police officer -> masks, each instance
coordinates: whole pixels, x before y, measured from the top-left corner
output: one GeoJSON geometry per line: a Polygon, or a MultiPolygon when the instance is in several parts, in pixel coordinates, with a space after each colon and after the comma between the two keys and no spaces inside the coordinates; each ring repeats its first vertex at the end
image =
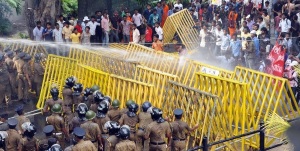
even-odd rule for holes
{"type": "Polygon", "coordinates": [[[48,141],[48,147],[47,151],[49,151],[49,148],[50,150],[52,146],[56,144],[58,143],[56,142],[58,142],[56,138],[49,138],[48,141]]]}
{"type": "Polygon", "coordinates": [[[44,68],[41,63],[41,59],[42,59],[41,53],[36,53],[34,57],[35,58],[33,67],[34,69],[34,81],[33,81],[35,85],[36,91],[36,95],[38,98],[41,90],[42,84],[44,73],[45,72],[44,68]]]}
{"type": "Polygon", "coordinates": [[[81,103],[77,106],[76,113],[77,111],[77,116],[74,117],[71,122],[69,131],[72,132],[75,127],[81,127],[79,126],[87,121],[87,120],[85,116],[86,116],[86,112],[88,111],[88,108],[86,104],[82,103],[81,103]]]}
{"type": "Polygon", "coordinates": [[[91,141],[87,140],[85,142],[84,138],[86,134],[85,130],[83,128],[77,127],[75,128],[74,129],[74,140],[73,140],[75,145],[74,146],[72,149],[72,151],[97,151],[97,149],[93,144],[91,141]]]}
{"type": "Polygon", "coordinates": [[[23,103],[27,103],[28,99],[28,91],[30,86],[31,88],[31,81],[29,75],[29,69],[28,65],[24,60],[26,53],[22,52],[18,54],[19,59],[15,62],[15,66],[17,70],[18,91],[18,98],[19,100],[25,102],[23,103]]]}
{"type": "Polygon", "coordinates": [[[116,144],[115,151],[134,151],[136,150],[136,146],[134,142],[135,141],[132,141],[128,140],[130,136],[130,129],[126,127],[123,127],[123,125],[120,129],[119,134],[120,139],[121,137],[121,141],[116,144]]]}
{"type": "Polygon", "coordinates": [[[32,81],[34,81],[33,68],[33,63],[31,59],[32,59],[32,56],[28,54],[27,53],[23,59],[25,62],[28,69],[28,74],[29,78],[30,82],[29,80],[30,86],[29,84],[29,89],[28,91],[32,93],[36,93],[35,94],[37,93],[33,91],[33,85],[31,84],[35,83],[32,81]]]}
{"type": "Polygon", "coordinates": [[[87,106],[91,106],[92,102],[94,102],[94,99],[92,90],[89,88],[85,88],[83,92],[83,98],[84,102],[87,106]]]}
{"type": "Polygon", "coordinates": [[[48,140],[51,138],[53,138],[54,126],[52,125],[48,125],[44,127],[43,130],[44,133],[46,137],[43,139],[39,141],[38,146],[38,151],[44,151],[48,149],[49,148],[48,144],[48,140]]]}
{"type": "Polygon", "coordinates": [[[74,86],[76,79],[75,81],[75,77],[71,76],[66,79],[64,88],[62,92],[63,96],[63,104],[64,104],[63,108],[64,118],[66,126],[64,127],[69,128],[70,123],[74,116],[72,112],[73,104],[73,94],[72,87],[74,86]]]}
{"type": "Polygon", "coordinates": [[[19,105],[19,106],[15,108],[15,112],[16,112],[18,116],[17,117],[18,122],[17,129],[21,135],[22,133],[23,135],[22,127],[21,127],[23,123],[28,122],[30,122],[30,120],[25,116],[23,111],[24,107],[24,105],[19,105]]]}
{"type": "Polygon", "coordinates": [[[93,93],[94,97],[94,102],[91,104],[90,109],[91,110],[95,112],[97,112],[97,109],[101,101],[102,102],[104,100],[104,96],[101,92],[97,90],[98,91],[96,91],[93,93]]]}
{"type": "Polygon", "coordinates": [[[155,150],[166,151],[169,145],[171,137],[171,128],[169,123],[162,117],[162,113],[163,113],[160,109],[156,108],[153,108],[152,111],[151,116],[153,120],[147,127],[145,132],[145,136],[144,136],[146,140],[150,138],[150,150],[155,150]],[[168,140],[168,143],[165,142],[166,136],[168,140]]]}
{"type": "Polygon", "coordinates": [[[15,98],[17,97],[16,80],[16,72],[14,68],[14,63],[13,58],[14,56],[13,51],[8,51],[7,53],[6,51],[5,57],[6,55],[5,63],[6,63],[9,74],[9,79],[11,87],[11,92],[13,97],[15,98]]]}
{"type": "Polygon", "coordinates": [[[120,111],[122,115],[123,114],[126,114],[128,111],[128,106],[133,103],[136,103],[132,100],[128,100],[126,103],[126,108],[124,108],[120,111]]]}
{"type": "Polygon", "coordinates": [[[121,117],[122,114],[121,113],[119,109],[120,104],[119,100],[116,100],[112,101],[112,109],[108,111],[107,115],[110,119],[112,121],[118,122],[121,117]]]}
{"type": "Polygon", "coordinates": [[[8,122],[9,130],[7,130],[7,134],[8,134],[7,138],[5,140],[5,145],[6,149],[4,150],[9,151],[16,151],[18,150],[18,146],[20,142],[21,138],[21,136],[17,130],[16,131],[16,127],[18,123],[17,119],[13,118],[9,119],[8,122]]]}
{"type": "Polygon", "coordinates": [[[11,97],[11,89],[9,73],[7,66],[5,62],[4,54],[2,53],[0,53],[0,106],[3,107],[3,102],[4,100],[7,105],[10,101],[11,97]]]}
{"type": "Polygon", "coordinates": [[[0,151],[4,151],[5,147],[5,137],[0,134],[0,151]]]}
{"type": "Polygon", "coordinates": [[[108,138],[106,140],[105,145],[106,143],[105,147],[105,151],[114,151],[115,149],[116,144],[119,142],[119,138],[117,137],[119,133],[120,127],[120,126],[117,122],[113,121],[109,121],[105,123],[104,128],[108,130],[108,134],[109,134],[108,138]]]}
{"type": "Polygon", "coordinates": [[[21,140],[18,147],[18,151],[38,151],[38,141],[34,136],[36,132],[36,129],[34,125],[29,122],[26,122],[22,124],[22,129],[24,132],[23,136],[24,136],[21,140]]]}
{"type": "Polygon", "coordinates": [[[23,52],[22,51],[22,50],[23,49],[19,48],[14,50],[15,54],[13,60],[15,64],[15,60],[16,61],[20,59],[19,57],[19,53],[23,52]]]}
{"type": "Polygon", "coordinates": [[[51,99],[47,99],[45,102],[45,105],[43,109],[43,112],[48,112],[50,108],[51,109],[52,108],[54,104],[60,104],[61,106],[63,105],[63,101],[60,99],[59,99],[58,95],[59,97],[59,92],[58,88],[54,87],[50,89],[50,93],[52,97],[51,99]]]}
{"type": "Polygon", "coordinates": [[[172,145],[171,143],[172,150],[178,151],[182,151],[185,150],[186,145],[186,141],[187,137],[191,131],[197,130],[196,129],[200,126],[198,125],[197,125],[192,128],[190,128],[186,122],[182,121],[181,120],[183,114],[183,110],[181,109],[175,109],[173,112],[173,113],[175,117],[175,121],[171,123],[172,130],[172,145]]]}
{"type": "Polygon", "coordinates": [[[135,103],[133,103],[128,106],[128,111],[127,113],[122,115],[119,121],[119,124],[122,125],[126,125],[130,126],[130,140],[135,141],[136,125],[137,125],[139,121],[138,117],[136,113],[137,113],[138,109],[139,106],[135,103]]]}
{"type": "Polygon", "coordinates": [[[8,116],[8,114],[4,113],[3,112],[0,116],[0,131],[5,131],[9,129],[8,126],[7,122],[8,116]]]}
{"type": "Polygon", "coordinates": [[[55,145],[52,145],[48,151],[63,151],[62,147],[58,144],[53,144],[55,145]]]}
{"type": "Polygon", "coordinates": [[[99,125],[93,122],[93,120],[96,116],[96,113],[90,110],[86,114],[86,119],[89,120],[80,126],[80,127],[84,129],[86,133],[84,140],[88,140],[92,142],[96,148],[100,150],[104,148],[103,147],[101,140],[101,134],[100,130],[99,125]]]}
{"type": "Polygon", "coordinates": [[[77,109],[78,104],[82,102],[83,98],[83,96],[81,94],[83,90],[83,85],[80,83],[76,83],[73,87],[73,103],[74,107],[73,105],[74,110],[77,109]]]}
{"type": "Polygon", "coordinates": [[[100,90],[100,87],[97,85],[93,85],[91,88],[92,93],[93,93],[100,90]]]}
{"type": "Polygon", "coordinates": [[[104,126],[106,122],[110,121],[109,117],[107,115],[108,110],[108,106],[107,102],[103,102],[105,101],[102,102],[98,105],[96,117],[94,121],[97,123],[100,129],[101,134],[102,138],[102,142],[106,148],[105,140],[107,139],[108,135],[107,128],[106,130],[104,126]]]}
{"type": "Polygon", "coordinates": [[[144,140],[144,136],[146,127],[152,122],[153,122],[152,117],[151,119],[151,114],[148,112],[147,112],[150,107],[152,106],[150,102],[147,101],[142,104],[142,112],[139,113],[138,117],[139,121],[139,125],[137,133],[136,142],[137,147],[137,151],[144,151],[142,150],[148,151],[149,149],[149,138],[148,140],[144,140]]]}
{"type": "Polygon", "coordinates": [[[46,120],[47,124],[55,126],[54,127],[54,136],[59,142],[62,147],[64,147],[64,137],[65,135],[68,139],[68,133],[65,127],[65,123],[63,119],[60,115],[62,111],[62,108],[60,104],[54,104],[51,110],[52,111],[52,115],[46,118],[46,120]]]}

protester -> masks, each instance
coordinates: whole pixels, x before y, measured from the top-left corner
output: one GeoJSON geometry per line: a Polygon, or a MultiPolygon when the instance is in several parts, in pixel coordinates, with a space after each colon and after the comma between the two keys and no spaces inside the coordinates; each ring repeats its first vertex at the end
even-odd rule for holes
{"type": "Polygon", "coordinates": [[[156,34],[160,35],[159,36],[159,40],[162,41],[163,41],[163,30],[160,26],[160,24],[161,23],[157,22],[155,24],[155,30],[156,34]]]}
{"type": "Polygon", "coordinates": [[[43,39],[43,33],[44,29],[45,28],[41,27],[41,22],[39,21],[36,22],[36,26],[33,30],[33,34],[35,42],[36,41],[42,41],[43,39]]]}
{"type": "Polygon", "coordinates": [[[152,48],[157,51],[163,51],[163,44],[159,39],[159,35],[158,34],[154,34],[153,39],[152,48]]]}
{"type": "Polygon", "coordinates": [[[62,31],[62,27],[61,29],[58,23],[55,24],[55,29],[53,31],[53,38],[55,42],[62,43],[63,42],[62,31]]]}
{"type": "Polygon", "coordinates": [[[123,37],[123,42],[125,43],[129,43],[130,37],[130,32],[129,34],[130,30],[130,26],[132,23],[128,21],[127,22],[127,18],[125,15],[123,18],[123,21],[121,21],[121,25],[123,30],[122,29],[123,37]]]}
{"type": "Polygon", "coordinates": [[[133,24],[133,43],[139,43],[140,39],[140,33],[138,29],[136,24],[133,24]]]}
{"type": "Polygon", "coordinates": [[[62,30],[63,37],[67,44],[68,43],[70,42],[70,37],[74,29],[74,27],[70,25],[71,24],[67,21],[68,22],[64,22],[64,26],[65,25],[62,30]]]}
{"type": "Polygon", "coordinates": [[[78,32],[76,28],[72,31],[74,32],[70,35],[70,38],[73,44],[79,44],[80,42],[80,38],[81,34],[78,32]]]}
{"type": "Polygon", "coordinates": [[[49,42],[53,41],[53,30],[51,26],[51,24],[49,21],[46,25],[46,27],[43,31],[43,36],[44,40],[49,42]]]}
{"type": "Polygon", "coordinates": [[[86,28],[85,26],[85,31],[82,33],[81,38],[81,43],[84,45],[88,45],[89,47],[90,43],[90,39],[91,35],[90,32],[90,28],[88,25],[86,28]]]}

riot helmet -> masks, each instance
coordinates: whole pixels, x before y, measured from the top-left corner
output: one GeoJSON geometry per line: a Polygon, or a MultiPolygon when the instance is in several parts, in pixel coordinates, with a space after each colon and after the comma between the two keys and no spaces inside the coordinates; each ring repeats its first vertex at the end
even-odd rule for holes
{"type": "Polygon", "coordinates": [[[109,109],[108,104],[105,102],[100,102],[99,106],[98,104],[97,113],[97,117],[105,117],[109,109]]]}
{"type": "Polygon", "coordinates": [[[142,104],[142,108],[143,112],[147,112],[148,110],[152,105],[150,102],[147,101],[142,104]]]}
{"type": "Polygon", "coordinates": [[[29,122],[26,122],[22,124],[21,127],[24,132],[24,135],[31,138],[35,135],[36,131],[36,129],[34,125],[29,122]]]}
{"type": "Polygon", "coordinates": [[[136,114],[138,110],[139,106],[135,103],[133,103],[128,106],[128,110],[127,114],[129,117],[133,117],[137,115],[136,114]]]}
{"type": "Polygon", "coordinates": [[[80,95],[83,90],[83,85],[80,83],[76,83],[73,87],[73,94],[77,96],[80,95]]]}
{"type": "Polygon", "coordinates": [[[117,135],[120,129],[120,126],[117,122],[113,121],[107,121],[104,125],[104,126],[108,131],[109,135],[117,135]]]}
{"type": "Polygon", "coordinates": [[[94,94],[94,101],[97,103],[99,103],[103,101],[104,99],[104,95],[99,91],[95,91],[94,94]]]}
{"type": "Polygon", "coordinates": [[[72,77],[68,77],[65,81],[66,86],[64,87],[72,88],[75,84],[76,80],[75,77],[71,76],[72,77]]]}
{"type": "Polygon", "coordinates": [[[52,97],[52,98],[54,101],[58,100],[59,92],[58,88],[54,87],[50,89],[50,93],[52,97]]]}
{"type": "Polygon", "coordinates": [[[165,121],[162,117],[163,112],[158,108],[153,108],[152,111],[151,116],[153,120],[159,122],[157,123],[161,123],[165,121]]]}
{"type": "Polygon", "coordinates": [[[76,111],[78,113],[78,117],[81,119],[84,119],[87,111],[88,111],[88,108],[86,104],[85,103],[82,103],[78,104],[76,111]]]}
{"type": "Polygon", "coordinates": [[[119,137],[124,140],[129,139],[130,133],[130,129],[129,129],[126,127],[122,126],[119,131],[119,137]]]}

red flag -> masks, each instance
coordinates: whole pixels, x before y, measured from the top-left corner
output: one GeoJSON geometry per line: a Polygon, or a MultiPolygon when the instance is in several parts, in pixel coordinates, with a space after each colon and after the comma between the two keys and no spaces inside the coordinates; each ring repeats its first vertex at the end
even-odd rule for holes
{"type": "Polygon", "coordinates": [[[269,73],[274,75],[276,76],[283,77],[284,69],[284,59],[286,50],[280,45],[276,42],[275,46],[272,49],[268,57],[268,59],[270,59],[272,67],[271,65],[271,71],[268,71],[269,73]]]}

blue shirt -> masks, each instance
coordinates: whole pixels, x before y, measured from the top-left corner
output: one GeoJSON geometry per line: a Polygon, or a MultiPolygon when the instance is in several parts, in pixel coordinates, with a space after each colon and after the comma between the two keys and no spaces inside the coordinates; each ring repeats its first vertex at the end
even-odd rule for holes
{"type": "Polygon", "coordinates": [[[255,52],[256,56],[259,56],[260,49],[258,48],[260,47],[259,43],[259,39],[256,37],[254,37],[253,40],[254,45],[255,49],[255,52]]]}
{"type": "Polygon", "coordinates": [[[158,13],[161,17],[163,14],[163,8],[161,7],[155,7],[156,11],[157,9],[157,15],[158,13]]]}
{"type": "Polygon", "coordinates": [[[236,57],[240,56],[240,52],[242,47],[242,43],[241,40],[233,41],[233,39],[230,43],[230,45],[232,52],[233,56],[236,57]]]}
{"type": "Polygon", "coordinates": [[[152,25],[153,27],[157,21],[158,22],[160,23],[161,21],[161,16],[159,14],[153,15],[155,14],[151,14],[149,18],[148,23],[152,25]]]}
{"type": "Polygon", "coordinates": [[[46,27],[43,31],[43,34],[48,33],[48,34],[44,36],[45,41],[53,41],[53,30],[51,29],[48,30],[46,27]]]}
{"type": "Polygon", "coordinates": [[[152,10],[148,11],[150,10],[146,9],[143,14],[143,15],[147,21],[148,20],[149,20],[150,15],[152,14],[152,10]]]}

